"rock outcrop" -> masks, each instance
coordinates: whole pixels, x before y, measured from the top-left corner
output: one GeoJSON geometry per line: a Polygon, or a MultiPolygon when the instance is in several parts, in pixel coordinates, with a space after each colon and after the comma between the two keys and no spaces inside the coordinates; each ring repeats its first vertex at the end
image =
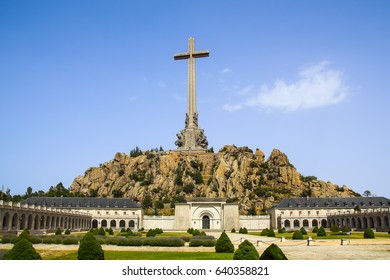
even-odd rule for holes
{"type": "Polygon", "coordinates": [[[246,147],[225,146],[216,153],[168,151],[164,152],[148,151],[133,155],[122,153],[117,153],[114,159],[97,167],[92,167],[86,170],[84,176],[76,177],[70,187],[70,191],[80,195],[106,197],[127,197],[142,202],[147,198],[152,201],[152,205],[145,205],[150,213],[167,213],[166,205],[170,203],[179,202],[191,197],[226,197],[231,202],[236,202],[240,204],[240,213],[245,214],[258,214],[285,197],[311,196],[315,197],[338,196],[356,196],[355,192],[345,186],[340,187],[329,182],[322,181],[313,176],[303,177],[289,161],[287,156],[275,148],[267,160],[263,152],[257,148],[255,152],[246,147]]]}

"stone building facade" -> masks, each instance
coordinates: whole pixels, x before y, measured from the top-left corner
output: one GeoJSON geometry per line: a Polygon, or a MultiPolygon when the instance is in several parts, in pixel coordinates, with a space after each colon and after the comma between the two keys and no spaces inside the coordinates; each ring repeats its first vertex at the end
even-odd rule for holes
{"type": "Polygon", "coordinates": [[[328,228],[335,224],[339,226],[346,225],[353,229],[364,229],[367,227],[371,227],[379,231],[389,230],[389,222],[390,216],[389,212],[390,206],[390,200],[384,197],[353,197],[313,198],[308,197],[306,198],[286,198],[269,210],[270,216],[270,225],[274,228],[284,228],[288,230],[298,229],[302,227],[308,229],[321,226],[328,228]]]}

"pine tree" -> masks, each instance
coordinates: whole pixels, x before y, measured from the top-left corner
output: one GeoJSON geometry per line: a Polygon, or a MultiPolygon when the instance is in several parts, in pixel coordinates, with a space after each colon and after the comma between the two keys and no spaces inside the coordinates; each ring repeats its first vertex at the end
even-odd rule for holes
{"type": "Polygon", "coordinates": [[[217,240],[215,248],[216,252],[228,252],[233,253],[234,251],[234,246],[233,244],[225,232],[226,231],[224,231],[217,240]]]}
{"type": "Polygon", "coordinates": [[[92,233],[88,232],[83,238],[80,242],[79,248],[78,251],[78,259],[81,260],[104,260],[104,252],[100,244],[96,239],[92,233]]]}

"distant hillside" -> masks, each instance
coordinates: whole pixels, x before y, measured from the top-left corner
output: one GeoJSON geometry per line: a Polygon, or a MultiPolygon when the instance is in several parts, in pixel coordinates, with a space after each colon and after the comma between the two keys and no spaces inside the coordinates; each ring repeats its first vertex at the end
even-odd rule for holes
{"type": "Polygon", "coordinates": [[[359,195],[345,186],[340,187],[329,182],[322,181],[313,176],[303,177],[289,161],[287,156],[275,148],[266,161],[263,152],[258,149],[254,152],[246,147],[225,146],[217,153],[168,151],[164,152],[150,151],[142,152],[138,150],[129,155],[124,153],[117,153],[113,160],[102,164],[98,167],[92,167],[86,170],[84,176],[76,177],[70,188],[71,192],[89,196],[112,197],[127,197],[142,202],[146,209],[148,214],[159,214],[168,215],[173,212],[168,205],[177,202],[182,202],[191,197],[226,197],[231,202],[239,202],[241,214],[258,214],[275,203],[286,197],[300,197],[304,196],[321,197],[333,196],[338,197],[348,197],[359,195]]]}

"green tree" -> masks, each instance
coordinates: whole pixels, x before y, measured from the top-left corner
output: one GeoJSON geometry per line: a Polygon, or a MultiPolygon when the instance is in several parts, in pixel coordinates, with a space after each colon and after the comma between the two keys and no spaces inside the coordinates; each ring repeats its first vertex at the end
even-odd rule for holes
{"type": "Polygon", "coordinates": [[[287,260],[287,258],[281,249],[275,244],[271,244],[262,254],[259,259],[262,260],[287,260]]]}
{"type": "Polygon", "coordinates": [[[79,248],[78,251],[78,259],[81,260],[103,260],[105,259],[104,254],[104,252],[100,244],[96,239],[92,233],[88,232],[83,238],[80,242],[79,248]]]}
{"type": "Polygon", "coordinates": [[[142,208],[145,209],[149,208],[153,206],[153,202],[151,197],[150,195],[146,195],[142,203],[142,208]]]}
{"type": "Polygon", "coordinates": [[[61,235],[62,234],[62,230],[59,228],[58,227],[55,231],[55,235],[61,235]]]}
{"type": "Polygon", "coordinates": [[[226,231],[222,232],[216,243],[215,250],[217,252],[228,252],[233,253],[234,251],[234,246],[233,244],[225,232],[226,231]]]}
{"type": "Polygon", "coordinates": [[[307,235],[307,232],[304,227],[301,227],[300,230],[302,234],[303,235],[307,235]]]}
{"type": "Polygon", "coordinates": [[[233,258],[233,260],[258,260],[259,258],[259,254],[254,246],[250,241],[246,240],[245,240],[239,245],[238,249],[235,252],[233,258]]]}
{"type": "Polygon", "coordinates": [[[268,230],[267,237],[275,237],[276,236],[274,231],[273,228],[271,228],[268,230]]]}

